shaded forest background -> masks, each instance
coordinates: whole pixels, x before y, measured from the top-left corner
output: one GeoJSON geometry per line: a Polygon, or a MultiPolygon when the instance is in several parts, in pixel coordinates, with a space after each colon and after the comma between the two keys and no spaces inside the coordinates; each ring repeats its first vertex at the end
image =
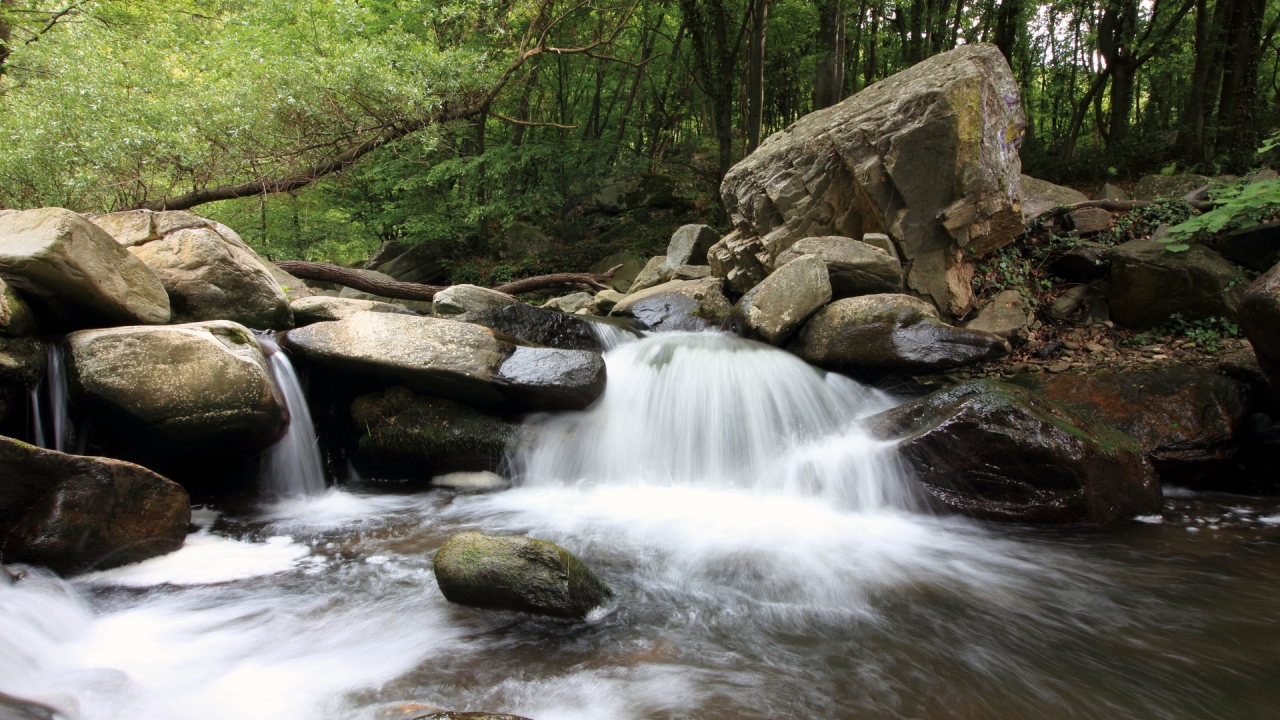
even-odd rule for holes
{"type": "Polygon", "coordinates": [[[1280,114],[1280,2],[1271,0],[658,0],[626,2],[337,0],[138,1],[0,0],[0,207],[57,205],[91,213],[143,206],[194,209],[228,223],[268,258],[360,262],[384,241],[439,244],[450,259],[455,281],[496,282],[543,272],[578,269],[620,250],[659,252],[674,225],[696,219],[726,228],[716,189],[725,171],[771,133],[906,67],[963,43],[994,42],[1012,63],[1029,121],[1021,158],[1026,174],[1082,188],[1156,172],[1243,173],[1271,159],[1255,152],[1280,114]],[[518,261],[504,255],[502,240],[526,225],[541,229],[553,243],[518,261]],[[647,197],[631,204],[601,201],[627,192],[647,197]]]}

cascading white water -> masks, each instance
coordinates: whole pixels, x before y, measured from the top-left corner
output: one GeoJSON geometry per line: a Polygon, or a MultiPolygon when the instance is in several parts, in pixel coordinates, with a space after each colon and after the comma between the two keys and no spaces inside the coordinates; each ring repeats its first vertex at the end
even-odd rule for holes
{"type": "Polygon", "coordinates": [[[791,355],[768,346],[720,333],[661,333],[618,347],[608,354],[608,387],[602,399],[586,412],[556,416],[531,424],[510,465],[526,487],[583,483],[595,485],[642,484],[746,489],[828,499],[846,510],[909,506],[909,499],[892,453],[862,432],[855,420],[893,406],[892,398],[841,376],[823,373],[791,355]]]}
{"type": "Polygon", "coordinates": [[[290,415],[290,423],[284,436],[264,454],[259,477],[260,490],[265,497],[280,498],[315,496],[324,492],[325,478],[318,443],[306,398],[297,375],[289,359],[269,334],[258,335],[259,343],[267,357],[273,378],[284,400],[290,415]]]}
{"type": "Polygon", "coordinates": [[[588,326],[600,345],[602,352],[607,352],[619,346],[636,340],[636,334],[602,321],[589,321],[588,326]]]}
{"type": "Polygon", "coordinates": [[[56,342],[46,342],[46,375],[30,393],[35,443],[39,447],[71,453],[75,438],[75,429],[70,419],[68,383],[62,346],[56,342]],[[47,396],[47,403],[52,422],[52,438],[46,429],[41,396],[47,396]]]}

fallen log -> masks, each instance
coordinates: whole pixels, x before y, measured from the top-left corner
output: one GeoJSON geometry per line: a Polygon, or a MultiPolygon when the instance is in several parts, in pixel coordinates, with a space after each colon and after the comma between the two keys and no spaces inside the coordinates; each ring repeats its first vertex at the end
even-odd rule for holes
{"type": "MultiPolygon", "coordinates": [[[[276,261],[276,265],[282,270],[298,278],[330,282],[379,296],[398,299],[429,301],[449,286],[435,286],[416,283],[385,280],[333,264],[302,261],[276,261]]],[[[498,286],[494,290],[511,295],[558,287],[589,287],[595,289],[607,289],[605,284],[622,265],[618,265],[603,273],[560,273],[534,277],[516,281],[498,286]]]]}
{"type": "MultiPolygon", "coordinates": [[[[1049,208],[1037,215],[1026,219],[1025,224],[1029,225],[1036,221],[1047,221],[1055,218],[1081,209],[1092,208],[1100,208],[1110,211],[1130,211],[1155,204],[1158,201],[1140,200],[1090,200],[1068,205],[1060,205],[1049,208]]],[[[1213,208],[1214,204],[1210,202],[1194,202],[1188,201],[1192,207],[1203,212],[1213,208]]]]}

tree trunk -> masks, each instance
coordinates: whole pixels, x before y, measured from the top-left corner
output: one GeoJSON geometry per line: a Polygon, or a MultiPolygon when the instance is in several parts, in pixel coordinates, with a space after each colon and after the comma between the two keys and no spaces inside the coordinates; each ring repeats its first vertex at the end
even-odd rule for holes
{"type": "Polygon", "coordinates": [[[818,0],[818,18],[819,22],[816,43],[815,73],[813,99],[813,109],[817,110],[834,105],[840,100],[842,58],[844,51],[841,33],[841,20],[843,13],[843,0],[818,0]]]}
{"type": "MultiPolygon", "coordinates": [[[[1217,70],[1211,64],[1218,26],[1211,23],[1207,0],[1196,0],[1195,59],[1190,90],[1185,107],[1180,115],[1180,126],[1177,141],[1178,152],[1185,162],[1193,166],[1200,165],[1206,159],[1204,153],[1207,88],[1211,71],[1217,70]]],[[[1223,0],[1218,0],[1215,7],[1215,18],[1223,0]]]]}
{"type": "Polygon", "coordinates": [[[767,18],[770,0],[753,0],[752,32],[748,44],[746,135],[746,151],[748,155],[758,147],[761,141],[764,97],[764,66],[767,36],[767,18]]]}
{"type": "MultiPolygon", "coordinates": [[[[397,281],[388,281],[351,269],[328,263],[297,261],[277,261],[276,266],[295,277],[330,282],[382,297],[411,300],[431,301],[434,295],[448,287],[397,281]]],[[[622,265],[618,265],[603,273],[560,273],[523,279],[495,287],[496,291],[511,295],[558,287],[579,287],[584,286],[600,290],[609,288],[606,284],[622,265]]]]}
{"type": "Polygon", "coordinates": [[[1011,66],[1014,58],[1013,52],[1016,44],[1020,17],[1022,13],[1022,0],[1002,0],[997,11],[994,42],[1011,66]]]}
{"type": "Polygon", "coordinates": [[[0,76],[6,72],[5,64],[11,51],[11,29],[6,19],[6,13],[12,8],[15,0],[0,0],[0,76]]]}
{"type": "Polygon", "coordinates": [[[1265,10],[1265,0],[1235,0],[1231,26],[1223,69],[1222,89],[1218,111],[1219,136],[1215,144],[1220,153],[1226,154],[1229,168],[1239,171],[1247,169],[1250,154],[1256,144],[1257,131],[1250,127],[1257,84],[1257,68],[1260,58],[1263,17],[1265,10]]]}
{"type": "Polygon", "coordinates": [[[876,75],[877,63],[877,52],[879,36],[879,24],[882,7],[878,4],[873,6],[869,34],[868,47],[863,74],[863,86],[865,87],[873,83],[876,75]]]}
{"type": "MultiPolygon", "coordinates": [[[[729,45],[726,11],[723,0],[681,0],[681,7],[688,25],[705,96],[710,102],[711,125],[718,144],[718,174],[716,186],[733,164],[732,141],[732,103],[734,95],[734,63],[735,48],[729,45]]],[[[723,209],[723,200],[716,195],[723,209]]]]}

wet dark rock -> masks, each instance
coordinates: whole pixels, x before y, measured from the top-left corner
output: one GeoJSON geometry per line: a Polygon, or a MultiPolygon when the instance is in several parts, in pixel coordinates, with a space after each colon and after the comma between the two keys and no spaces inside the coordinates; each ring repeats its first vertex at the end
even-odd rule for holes
{"type": "Polygon", "coordinates": [[[722,291],[722,281],[716,277],[702,280],[671,281],[629,294],[613,308],[610,315],[637,320],[647,330],[656,331],[701,330],[720,326],[732,308],[722,291]]]}
{"type": "Polygon", "coordinates": [[[1106,256],[1107,247],[1092,245],[1083,245],[1070,250],[1051,261],[1050,268],[1053,273],[1072,283],[1086,283],[1104,278],[1109,270],[1109,262],[1106,256]]]}
{"type": "Polygon", "coordinates": [[[445,711],[443,712],[434,712],[430,714],[415,717],[413,720],[529,720],[529,718],[505,714],[499,714],[483,712],[467,712],[445,711]]]}
{"type": "Polygon", "coordinates": [[[1165,324],[1172,313],[1180,313],[1185,319],[1192,320],[1214,317],[1236,318],[1240,292],[1238,268],[1216,252],[1201,244],[1192,244],[1189,250],[1177,253],[1167,252],[1164,244],[1143,240],[1135,240],[1117,247],[1111,252],[1112,286],[1109,298],[1111,313],[1118,325],[1136,329],[1145,329],[1165,324]]]}
{"type": "Polygon", "coordinates": [[[606,366],[600,354],[593,351],[550,348],[517,347],[513,353],[500,367],[495,379],[503,394],[519,406],[544,410],[569,410],[585,408],[602,395],[606,384],[606,366]]]}
{"type": "Polygon", "coordinates": [[[1239,317],[1240,326],[1252,345],[1262,369],[1268,373],[1277,401],[1280,401],[1280,265],[1275,265],[1247,288],[1241,299],[1239,317]]]}
{"type": "Polygon", "coordinates": [[[604,349],[598,335],[593,328],[593,323],[598,321],[560,312],[553,311],[522,304],[514,304],[501,307],[494,311],[474,314],[469,321],[480,324],[532,344],[567,350],[586,350],[600,352],[604,349]]]}
{"type": "Polygon", "coordinates": [[[351,418],[358,435],[357,446],[367,464],[384,470],[375,474],[381,477],[430,477],[438,473],[466,470],[485,470],[497,467],[504,451],[518,433],[518,424],[482,413],[465,405],[447,399],[416,395],[405,387],[395,387],[380,393],[372,393],[357,397],[351,407],[351,418]]]}
{"type": "Polygon", "coordinates": [[[1038,358],[1043,359],[1048,359],[1056,356],[1064,346],[1061,341],[1052,341],[1034,351],[1034,355],[1038,358]]]}
{"type": "Polygon", "coordinates": [[[78,456],[43,449],[0,436],[0,477],[6,478],[0,493],[0,522],[4,534],[3,561],[45,565],[62,574],[115,567],[171,552],[182,546],[190,523],[190,497],[181,486],[141,466],[106,458],[78,456]]]}
{"type": "Polygon", "coordinates": [[[1244,389],[1238,382],[1208,370],[1190,366],[1177,366],[1148,372],[1104,373],[1082,375],[1020,376],[1016,382],[1048,400],[1081,413],[1087,414],[1135,439],[1164,480],[1181,484],[1193,484],[1210,479],[1213,472],[1227,466],[1239,448],[1239,436],[1249,408],[1244,389]]]}
{"type": "Polygon", "coordinates": [[[939,321],[932,306],[921,300],[902,294],[879,294],[839,300],[822,309],[803,327],[791,349],[807,361],[825,369],[856,374],[871,372],[935,372],[997,359],[1009,353],[1005,340],[986,332],[953,327],[939,321]]]}
{"type": "Polygon", "coordinates": [[[526,612],[557,617],[580,619],[613,596],[612,590],[576,557],[565,549],[551,543],[524,537],[491,536],[475,532],[464,532],[450,537],[435,555],[434,566],[437,582],[446,599],[453,603],[488,609],[526,612]]]}
{"type": "Polygon", "coordinates": [[[28,393],[45,374],[46,356],[44,344],[35,338],[12,338],[0,337],[0,435],[15,437],[24,436],[27,420],[28,393]]]}
{"type": "MultiPolygon", "coordinates": [[[[0,692],[0,720],[56,720],[71,717],[64,711],[45,704],[19,698],[0,692]]],[[[0,567],[0,576],[7,574],[0,567]]]]}
{"type": "Polygon", "coordinates": [[[1106,524],[1161,510],[1160,482],[1137,442],[1103,423],[1062,408],[1022,388],[986,380],[975,380],[956,385],[868,419],[873,434],[882,439],[896,441],[925,497],[937,509],[994,521],[1045,524],[1106,524]]]}
{"type": "Polygon", "coordinates": [[[1258,272],[1264,272],[1280,262],[1280,221],[1275,221],[1246,228],[1238,229],[1228,233],[1217,240],[1214,245],[1215,249],[1226,258],[1238,264],[1258,272]]]}

